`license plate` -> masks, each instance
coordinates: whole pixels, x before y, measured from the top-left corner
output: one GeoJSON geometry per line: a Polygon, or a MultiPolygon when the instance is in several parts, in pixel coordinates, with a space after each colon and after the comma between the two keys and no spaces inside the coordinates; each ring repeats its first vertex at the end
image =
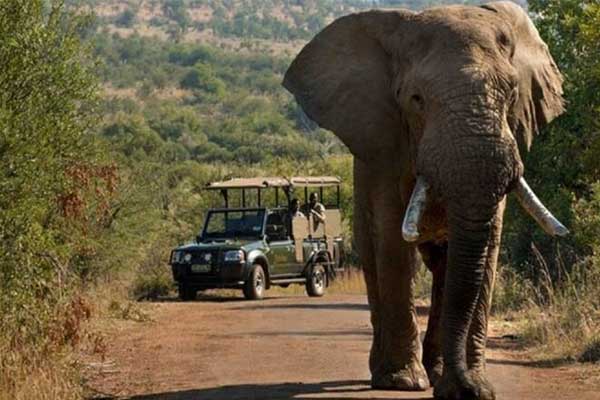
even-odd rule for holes
{"type": "Polygon", "coordinates": [[[201,273],[210,272],[211,268],[210,265],[192,265],[191,267],[191,271],[195,273],[201,273]]]}

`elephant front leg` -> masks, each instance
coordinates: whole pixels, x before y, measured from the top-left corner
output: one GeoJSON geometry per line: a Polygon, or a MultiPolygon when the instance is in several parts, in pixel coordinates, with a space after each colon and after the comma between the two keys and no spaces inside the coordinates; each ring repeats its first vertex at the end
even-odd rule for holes
{"type": "Polygon", "coordinates": [[[374,339],[371,360],[372,386],[378,389],[413,390],[426,390],[429,386],[427,375],[421,361],[422,351],[416,317],[416,311],[413,299],[413,275],[418,265],[418,261],[416,248],[405,243],[391,243],[383,240],[376,245],[376,261],[378,304],[376,311],[372,316],[374,323],[374,339]]]}

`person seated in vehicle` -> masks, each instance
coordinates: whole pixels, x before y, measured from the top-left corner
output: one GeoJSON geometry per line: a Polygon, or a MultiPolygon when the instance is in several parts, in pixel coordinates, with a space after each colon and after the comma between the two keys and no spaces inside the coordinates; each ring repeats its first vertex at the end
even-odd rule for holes
{"type": "Polygon", "coordinates": [[[283,216],[278,212],[272,212],[267,216],[266,227],[265,232],[269,240],[284,240],[288,237],[287,228],[283,216]]]}
{"type": "Polygon", "coordinates": [[[296,217],[306,217],[304,213],[300,210],[300,203],[298,199],[294,198],[290,202],[288,214],[291,218],[292,219],[296,217]]]}
{"type": "Polygon", "coordinates": [[[290,202],[288,211],[286,215],[286,226],[291,237],[293,238],[292,221],[296,218],[300,217],[301,218],[306,218],[305,214],[300,211],[300,204],[298,199],[294,198],[290,202]]]}
{"type": "Polygon", "coordinates": [[[319,196],[316,192],[312,192],[309,197],[309,202],[306,207],[307,209],[307,214],[312,217],[313,221],[313,230],[316,231],[320,223],[325,223],[325,208],[323,204],[319,202],[319,196]]]}

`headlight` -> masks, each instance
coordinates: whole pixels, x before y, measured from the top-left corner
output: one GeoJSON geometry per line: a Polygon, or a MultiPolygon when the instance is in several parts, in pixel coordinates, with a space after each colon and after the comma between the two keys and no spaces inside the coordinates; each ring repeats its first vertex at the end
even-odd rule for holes
{"type": "Polygon", "coordinates": [[[171,260],[171,264],[175,264],[179,263],[181,259],[182,253],[181,251],[173,251],[172,253],[171,260]]]}
{"type": "Polygon", "coordinates": [[[224,253],[224,261],[227,262],[243,262],[245,259],[245,255],[243,251],[241,250],[232,250],[224,253]]]}
{"type": "Polygon", "coordinates": [[[186,253],[183,257],[183,261],[186,263],[190,263],[192,259],[192,254],[190,253],[186,253]]]}

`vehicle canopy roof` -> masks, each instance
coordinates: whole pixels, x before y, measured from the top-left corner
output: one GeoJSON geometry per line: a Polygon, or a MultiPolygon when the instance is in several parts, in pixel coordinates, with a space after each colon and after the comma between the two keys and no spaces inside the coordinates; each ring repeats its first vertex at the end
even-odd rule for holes
{"type": "Polygon", "coordinates": [[[303,187],[326,187],[337,186],[341,184],[341,178],[334,176],[296,176],[292,177],[265,177],[243,178],[235,178],[224,181],[210,183],[205,187],[210,190],[245,189],[280,188],[303,187]]]}

